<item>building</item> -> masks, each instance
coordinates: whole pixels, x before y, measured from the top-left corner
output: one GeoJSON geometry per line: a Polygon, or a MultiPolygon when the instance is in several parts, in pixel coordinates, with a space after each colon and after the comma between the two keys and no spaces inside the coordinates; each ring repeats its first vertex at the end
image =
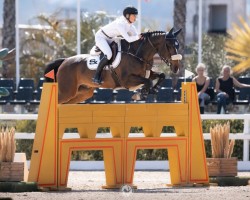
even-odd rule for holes
{"type": "MultiPolygon", "coordinates": [[[[246,20],[247,12],[247,4],[246,0],[202,0],[202,33],[220,33],[224,34],[225,33],[232,28],[233,23],[239,24],[238,16],[242,16],[246,20]]],[[[186,33],[186,39],[187,43],[193,42],[198,40],[198,26],[199,0],[187,0],[186,33]]]]}

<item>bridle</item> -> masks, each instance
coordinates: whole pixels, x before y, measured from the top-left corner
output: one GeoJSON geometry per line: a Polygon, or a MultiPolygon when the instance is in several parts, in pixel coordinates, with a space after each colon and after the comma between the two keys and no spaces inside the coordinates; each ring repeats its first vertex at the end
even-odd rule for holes
{"type": "MultiPolygon", "coordinates": [[[[182,59],[182,55],[180,54],[171,55],[171,57],[169,58],[165,58],[159,53],[158,49],[154,46],[149,37],[147,37],[148,40],[150,45],[152,46],[155,51],[159,56],[161,59],[162,60],[168,65],[170,66],[171,64],[171,60],[180,60],[182,59]]],[[[165,40],[174,40],[174,38],[169,38],[165,37],[165,40]]],[[[168,52],[170,52],[170,50],[168,46],[166,45],[168,52]]],[[[175,49],[177,53],[177,49],[175,47],[175,49]]]]}
{"type": "MultiPolygon", "coordinates": [[[[144,37],[140,44],[138,49],[137,50],[135,54],[131,53],[130,50],[130,42],[127,49],[127,51],[120,50],[122,51],[119,52],[127,54],[137,59],[146,65],[146,66],[149,66],[149,68],[147,67],[146,73],[146,75],[153,66],[153,62],[149,62],[149,61],[144,59],[143,57],[139,57],[138,54],[142,47],[144,42],[145,42],[145,38],[146,38],[153,49],[154,49],[155,53],[157,53],[161,59],[162,60],[168,65],[169,65],[172,70],[171,61],[172,60],[181,60],[182,58],[181,54],[179,54],[171,55],[170,51],[169,47],[165,44],[170,55],[170,58],[164,58],[159,52],[159,51],[154,45],[150,39],[150,38],[151,37],[148,36],[144,37]]],[[[109,66],[109,67],[112,72],[112,76],[114,76],[114,80],[120,85],[122,86],[121,82],[118,76],[113,68],[109,66]]],[[[167,38],[165,35],[165,40],[170,40],[175,38],[167,38]]],[[[175,49],[177,53],[177,49],[175,47],[175,49]]]]}
{"type": "MultiPolygon", "coordinates": [[[[180,60],[182,59],[182,55],[180,54],[171,55],[171,57],[169,58],[164,58],[159,52],[159,51],[154,45],[151,41],[149,36],[144,37],[146,38],[151,46],[155,51],[155,53],[157,53],[161,59],[162,60],[169,66],[171,67],[171,60],[180,60]]],[[[130,52],[129,53],[130,46],[129,44],[128,51],[122,51],[120,52],[128,54],[136,58],[147,65],[151,67],[153,66],[153,64],[142,58],[137,56],[137,55],[141,48],[144,41],[142,41],[140,46],[137,51],[136,54],[134,54],[130,52]]],[[[174,38],[169,38],[165,37],[165,40],[174,40],[174,38]]],[[[170,50],[168,46],[166,46],[168,51],[169,53],[170,51],[170,50]]],[[[177,53],[177,49],[175,47],[175,49],[177,53]]]]}

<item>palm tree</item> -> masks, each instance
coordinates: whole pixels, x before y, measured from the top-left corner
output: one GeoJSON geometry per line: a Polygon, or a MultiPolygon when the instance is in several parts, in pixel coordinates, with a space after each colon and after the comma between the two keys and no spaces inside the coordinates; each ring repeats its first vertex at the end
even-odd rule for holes
{"type": "MultiPolygon", "coordinates": [[[[180,42],[179,53],[183,56],[182,65],[184,62],[185,44],[186,26],[185,28],[186,22],[186,6],[187,0],[174,0],[174,27],[177,29],[182,28],[182,30],[178,36],[179,44],[180,42]]],[[[179,76],[184,76],[184,72],[185,70],[183,66],[183,64],[180,70],[179,76]]]]}
{"type": "Polygon", "coordinates": [[[241,17],[239,19],[241,23],[242,26],[236,25],[234,22],[233,26],[233,30],[229,32],[230,37],[228,37],[225,45],[225,49],[227,52],[227,57],[231,60],[235,61],[238,64],[233,67],[233,71],[237,74],[239,74],[243,72],[249,72],[250,66],[250,50],[249,46],[250,38],[250,27],[245,20],[241,17]]]}
{"type": "MultiPolygon", "coordinates": [[[[2,47],[11,49],[15,48],[16,43],[15,42],[15,0],[4,0],[3,13],[3,19],[2,38],[2,47]]],[[[15,63],[14,59],[13,59],[3,62],[3,66],[2,75],[4,77],[14,77],[15,75],[15,63]]]]}

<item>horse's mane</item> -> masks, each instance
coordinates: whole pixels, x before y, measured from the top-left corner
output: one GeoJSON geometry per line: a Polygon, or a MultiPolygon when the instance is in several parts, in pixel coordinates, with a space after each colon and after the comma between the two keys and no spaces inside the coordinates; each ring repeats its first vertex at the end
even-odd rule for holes
{"type": "Polygon", "coordinates": [[[164,31],[153,31],[149,32],[145,32],[141,34],[145,37],[152,37],[164,35],[168,34],[164,31]]]}
{"type": "MultiPolygon", "coordinates": [[[[156,38],[160,36],[167,36],[168,34],[168,32],[162,31],[147,31],[149,32],[145,32],[141,33],[142,37],[144,38],[144,41],[146,41],[145,39],[150,38],[156,38]]],[[[142,42],[141,41],[143,40],[138,40],[132,43],[131,44],[125,40],[122,40],[123,43],[126,50],[130,45],[133,47],[135,46],[133,45],[138,45],[140,46],[139,49],[141,46],[142,42]]],[[[136,46],[135,49],[136,50],[138,49],[138,46],[136,46]]]]}

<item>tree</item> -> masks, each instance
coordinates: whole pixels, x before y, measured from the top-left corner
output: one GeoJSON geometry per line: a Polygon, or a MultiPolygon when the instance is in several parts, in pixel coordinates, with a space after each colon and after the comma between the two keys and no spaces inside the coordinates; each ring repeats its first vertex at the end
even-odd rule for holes
{"type": "MultiPolygon", "coordinates": [[[[233,65],[233,62],[227,58],[227,54],[224,47],[227,37],[223,35],[219,34],[203,34],[202,41],[202,57],[203,63],[207,66],[208,76],[212,77],[213,79],[217,78],[220,74],[221,68],[224,64],[227,64],[231,66],[233,65]]],[[[186,56],[185,64],[186,68],[195,73],[195,69],[198,63],[197,64],[198,56],[198,45],[197,43],[193,43],[188,47],[188,51],[191,52],[188,56],[186,56]]]]}
{"type": "Polygon", "coordinates": [[[233,30],[228,33],[230,33],[230,37],[226,40],[225,47],[227,48],[225,48],[228,54],[228,58],[238,63],[237,64],[237,65],[233,67],[233,71],[237,73],[238,74],[242,72],[249,72],[250,68],[250,50],[249,46],[250,38],[250,27],[245,20],[241,17],[239,17],[242,27],[239,26],[235,24],[233,24],[233,30]]]}
{"type": "MultiPolygon", "coordinates": [[[[59,12],[51,15],[50,16],[40,15],[36,17],[37,24],[39,24],[43,27],[40,29],[32,28],[25,30],[25,38],[22,39],[23,41],[21,45],[20,45],[22,53],[21,60],[21,76],[33,77],[37,80],[42,76],[43,76],[45,64],[55,59],[62,57],[67,57],[72,56],[76,54],[76,23],[75,19],[59,19],[60,14],[59,12]]],[[[81,53],[88,53],[94,44],[94,37],[93,30],[97,30],[103,23],[105,21],[106,15],[102,13],[90,15],[84,18],[82,16],[81,27],[81,53]]]]}
{"type": "MultiPolygon", "coordinates": [[[[187,0],[174,0],[174,27],[177,29],[182,28],[182,30],[178,36],[179,44],[180,42],[179,52],[183,57],[182,64],[185,62],[184,61],[185,49],[185,45],[186,25],[186,6],[187,0]]],[[[183,64],[182,67],[181,66],[180,70],[179,76],[184,76],[184,74],[185,68],[184,70],[183,64]]]]}
{"type": "MultiPolygon", "coordinates": [[[[3,19],[2,38],[2,47],[11,49],[15,48],[16,44],[15,37],[15,0],[4,0],[3,13],[3,19]]],[[[2,76],[5,77],[14,77],[15,75],[15,63],[14,59],[12,60],[10,60],[3,62],[2,76]]]]}
{"type": "Polygon", "coordinates": [[[57,58],[62,57],[68,57],[74,55],[76,51],[76,23],[72,20],[67,19],[63,21],[58,19],[55,15],[48,16],[40,15],[36,17],[37,24],[41,25],[41,28],[35,28],[31,27],[25,30],[25,38],[21,38],[21,42],[20,46],[21,52],[20,64],[21,74],[22,77],[32,77],[38,79],[43,76],[44,72],[44,68],[45,64],[57,58]]]}

